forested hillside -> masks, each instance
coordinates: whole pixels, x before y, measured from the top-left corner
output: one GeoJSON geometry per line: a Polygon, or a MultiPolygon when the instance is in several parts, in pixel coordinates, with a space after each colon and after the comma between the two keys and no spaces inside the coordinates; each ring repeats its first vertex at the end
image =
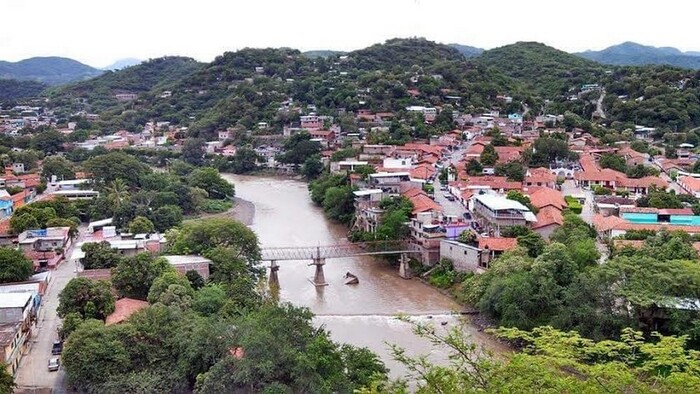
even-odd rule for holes
{"type": "Polygon", "coordinates": [[[81,63],[75,60],[59,57],[36,57],[14,62],[0,61],[0,79],[10,79],[36,81],[51,85],[57,85],[93,77],[102,73],[102,71],[81,63]]]}
{"type": "MultiPolygon", "coordinates": [[[[529,115],[573,113],[590,122],[602,89],[584,93],[582,85],[597,84],[607,92],[603,102],[607,124],[626,129],[633,123],[657,127],[660,133],[700,126],[698,76],[694,71],[662,66],[605,66],[539,43],[521,42],[486,51],[474,58],[467,58],[454,47],[417,38],[396,39],[345,54],[326,52],[316,55],[289,49],[247,49],[225,53],[206,65],[187,58],[173,57],[152,60],[120,71],[108,72],[97,78],[53,90],[49,96],[53,107],[99,113],[103,116],[98,126],[107,132],[120,128],[135,130],[152,118],[188,127],[191,135],[211,138],[217,129],[237,126],[254,131],[257,122],[267,122],[277,133],[286,125],[299,120],[299,111],[288,110],[313,105],[315,113],[337,117],[341,108],[348,112],[363,109],[379,112],[392,112],[400,119],[412,118],[404,109],[412,105],[441,107],[447,115],[428,130],[418,118],[410,125],[397,125],[391,132],[392,140],[427,136],[450,128],[449,114],[454,110],[464,113],[476,113],[493,109],[506,113],[521,112],[525,102],[532,110],[529,115]],[[124,103],[117,101],[114,95],[121,92],[138,93],[138,99],[124,103]],[[497,98],[506,95],[514,99],[507,103],[497,98]],[[167,89],[172,95],[161,95],[167,89]]],[[[346,129],[356,127],[353,122],[345,122],[340,115],[340,125],[346,129]]]]}
{"type": "Polygon", "coordinates": [[[536,94],[549,98],[565,94],[573,87],[579,87],[583,84],[596,83],[603,74],[605,68],[599,64],[536,42],[520,42],[486,51],[475,60],[489,68],[493,68],[506,75],[519,81],[536,94]]]}
{"type": "Polygon", "coordinates": [[[0,79],[0,100],[4,101],[35,97],[39,95],[44,90],[48,86],[40,82],[32,81],[22,81],[11,79],[0,79]]]}

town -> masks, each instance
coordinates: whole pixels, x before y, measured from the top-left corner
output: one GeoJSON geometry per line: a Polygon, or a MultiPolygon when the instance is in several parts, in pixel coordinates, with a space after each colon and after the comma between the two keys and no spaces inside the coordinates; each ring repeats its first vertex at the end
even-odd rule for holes
{"type": "MultiPolygon", "coordinates": [[[[238,368],[283,360],[256,347],[269,338],[314,330],[310,310],[285,305],[290,292],[313,292],[316,302],[325,306],[324,288],[339,285],[323,276],[321,256],[304,256],[316,265],[316,278],[301,291],[297,282],[284,280],[286,267],[264,253],[269,248],[355,246],[359,251],[341,257],[370,256],[378,274],[393,290],[411,287],[405,294],[440,290],[466,314],[480,316],[475,322],[515,348],[533,339],[528,335],[574,335],[612,341],[631,335],[685,338],[676,350],[684,355],[700,343],[693,324],[700,310],[697,261],[700,250],[700,175],[697,124],[655,119],[641,107],[654,98],[637,95],[624,70],[594,65],[586,80],[564,78],[557,93],[546,98],[529,96],[521,85],[508,90],[505,84],[467,85],[455,75],[474,71],[457,52],[421,39],[395,40],[353,53],[311,60],[292,50],[247,49],[224,55],[208,66],[177,58],[157,59],[70,85],[41,97],[28,97],[0,102],[0,155],[5,172],[0,178],[0,303],[2,359],[19,389],[54,388],[87,392],[97,387],[112,393],[146,380],[153,392],[215,392],[219,381],[259,390],[277,378],[256,370],[248,377],[234,376],[238,368]],[[281,215],[269,219],[288,231],[271,243],[260,228],[259,216],[286,210],[325,215],[327,229],[342,227],[342,240],[333,234],[333,245],[293,236],[303,225],[281,215]],[[306,206],[246,200],[252,180],[264,181],[270,193],[289,180],[285,194],[302,183],[306,206]],[[147,75],[172,63],[176,69],[193,69],[177,83],[140,89],[113,82],[121,75],[147,75]],[[377,61],[370,49],[387,52],[394,44],[417,55],[397,70],[383,65],[372,71],[364,62],[377,61]],[[452,63],[419,65],[424,48],[458,57],[452,63]],[[184,353],[176,371],[163,371],[167,359],[184,353]],[[107,366],[98,373],[90,371],[93,363],[107,366]],[[271,262],[268,276],[263,261],[271,262]]],[[[289,380],[288,390],[342,392],[389,380],[384,363],[368,349],[356,371],[346,370],[331,384],[289,380]]],[[[354,260],[342,283],[360,292],[377,286],[360,260],[354,260]]],[[[676,69],[663,76],[669,96],[693,84],[676,69]]],[[[340,360],[362,350],[338,345],[323,330],[329,353],[340,360]]],[[[314,333],[303,338],[282,337],[281,342],[291,347],[320,346],[314,333]]],[[[537,44],[517,43],[535,54],[552,55],[537,44]]],[[[412,301],[376,315],[396,314],[419,303],[412,301]]],[[[414,316],[439,316],[429,305],[414,316]]],[[[306,355],[289,362],[302,369],[306,355]]]]}

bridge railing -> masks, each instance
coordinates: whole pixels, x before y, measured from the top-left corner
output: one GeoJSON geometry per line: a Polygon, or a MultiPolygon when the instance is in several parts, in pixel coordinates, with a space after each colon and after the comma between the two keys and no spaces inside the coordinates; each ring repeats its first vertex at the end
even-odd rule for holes
{"type": "Polygon", "coordinates": [[[307,260],[319,258],[323,259],[348,257],[367,254],[385,254],[405,252],[410,249],[408,243],[404,241],[378,241],[359,243],[352,243],[332,245],[293,247],[274,247],[261,249],[261,260],[265,261],[276,260],[307,260]]]}

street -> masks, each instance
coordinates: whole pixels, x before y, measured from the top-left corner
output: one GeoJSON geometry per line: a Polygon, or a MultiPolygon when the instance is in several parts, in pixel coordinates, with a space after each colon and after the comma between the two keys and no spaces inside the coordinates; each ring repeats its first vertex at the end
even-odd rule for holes
{"type": "MultiPolygon", "coordinates": [[[[55,270],[51,271],[51,278],[47,290],[42,299],[42,305],[37,320],[37,326],[31,339],[28,353],[23,356],[15,377],[15,382],[18,386],[14,393],[34,393],[38,388],[40,393],[46,389],[51,389],[50,393],[67,393],[67,384],[62,364],[57,372],[48,372],[48,360],[52,358],[51,351],[53,342],[58,339],[58,329],[61,320],[57,315],[56,309],[59,303],[59,294],[71,279],[76,276],[75,266],[65,259],[55,270]]],[[[80,235],[65,252],[65,256],[71,256],[74,245],[78,243],[81,237],[80,235]]],[[[79,230],[81,234],[86,230],[81,226],[79,230]]]]}

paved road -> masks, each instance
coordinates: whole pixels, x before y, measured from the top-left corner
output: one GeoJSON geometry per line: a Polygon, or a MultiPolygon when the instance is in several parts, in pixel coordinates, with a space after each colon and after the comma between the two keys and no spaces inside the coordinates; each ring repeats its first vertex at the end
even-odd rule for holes
{"type": "Polygon", "coordinates": [[[605,119],[606,119],[606,115],[602,104],[604,99],[606,95],[606,93],[605,89],[603,89],[597,101],[596,102],[596,110],[593,115],[597,114],[600,118],[605,119]]]}
{"type": "MultiPolygon", "coordinates": [[[[51,272],[51,279],[46,292],[42,300],[42,304],[33,338],[31,340],[29,353],[24,355],[20,363],[15,379],[18,388],[17,393],[33,393],[36,388],[38,393],[47,388],[53,389],[52,393],[65,393],[67,385],[63,367],[56,372],[49,372],[47,368],[48,362],[52,356],[51,351],[53,343],[57,338],[57,330],[61,321],[56,312],[58,305],[58,295],[70,280],[76,276],[75,267],[67,261],[63,261],[58,268],[51,272]]],[[[72,255],[73,245],[64,252],[68,256],[72,255]]],[[[79,241],[80,237],[72,244],[76,245],[79,241]]],[[[80,228],[81,234],[86,229],[80,228]]]]}

